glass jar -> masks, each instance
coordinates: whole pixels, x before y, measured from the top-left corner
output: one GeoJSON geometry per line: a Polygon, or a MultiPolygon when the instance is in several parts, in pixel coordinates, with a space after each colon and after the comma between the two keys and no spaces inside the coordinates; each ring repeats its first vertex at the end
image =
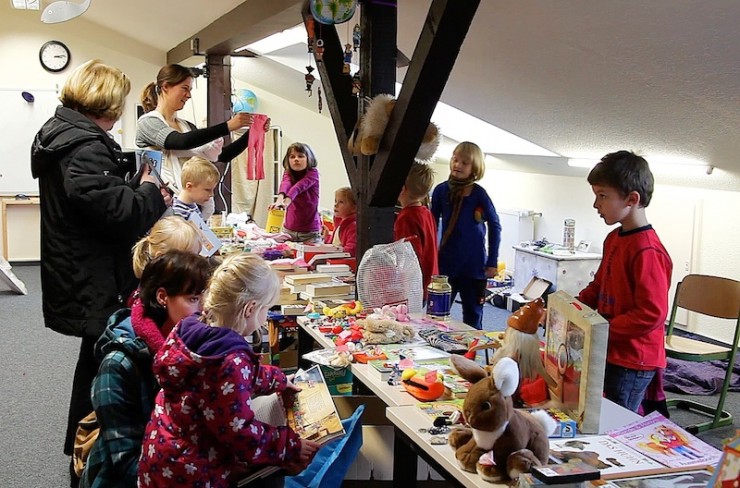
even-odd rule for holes
{"type": "Polygon", "coordinates": [[[428,287],[428,298],[426,315],[430,318],[436,320],[448,320],[450,316],[451,302],[451,293],[452,289],[448,281],[448,277],[444,275],[433,275],[431,282],[428,287]]]}

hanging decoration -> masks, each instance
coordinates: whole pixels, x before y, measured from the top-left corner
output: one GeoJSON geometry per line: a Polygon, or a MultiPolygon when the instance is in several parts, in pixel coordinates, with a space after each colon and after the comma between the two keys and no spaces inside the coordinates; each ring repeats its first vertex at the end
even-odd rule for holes
{"type": "Polygon", "coordinates": [[[354,16],[358,1],[354,0],[310,0],[310,11],[313,17],[317,22],[330,25],[335,24],[340,24],[348,21],[354,16]]]}
{"type": "Polygon", "coordinates": [[[343,74],[350,74],[351,62],[353,53],[351,44],[345,44],[344,57],[343,74]]]}
{"type": "Polygon", "coordinates": [[[315,28],[315,23],[313,18],[308,18],[305,20],[305,24],[307,32],[307,41],[308,53],[312,53],[314,48],[315,28]]]}
{"type": "Polygon", "coordinates": [[[309,97],[311,97],[313,92],[312,91],[312,86],[315,81],[315,76],[311,73],[314,71],[314,67],[310,65],[306,66],[307,74],[304,76],[306,85],[305,91],[309,92],[309,97]]]}
{"type": "Polygon", "coordinates": [[[353,49],[356,53],[360,46],[361,38],[361,29],[359,24],[355,24],[353,30],[352,35],[353,45],[353,49]]]}
{"type": "Polygon", "coordinates": [[[317,88],[318,108],[318,112],[321,114],[323,107],[323,103],[321,86],[318,86],[317,88]]]}
{"type": "Polygon", "coordinates": [[[323,61],[324,48],[324,44],[322,39],[318,38],[320,39],[316,39],[315,44],[314,52],[315,58],[317,63],[323,61]]]}

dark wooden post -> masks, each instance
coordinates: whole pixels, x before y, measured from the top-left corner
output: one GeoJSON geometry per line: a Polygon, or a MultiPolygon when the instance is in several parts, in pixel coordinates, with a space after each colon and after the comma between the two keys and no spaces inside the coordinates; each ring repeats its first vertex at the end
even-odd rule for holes
{"type": "MultiPolygon", "coordinates": [[[[397,45],[397,7],[371,2],[362,2],[361,29],[362,38],[360,50],[360,72],[362,83],[362,95],[372,97],[381,94],[395,94],[397,45]]],[[[395,202],[379,206],[370,204],[374,197],[370,179],[370,174],[374,157],[360,156],[358,160],[358,185],[353,188],[358,202],[357,225],[357,256],[358,262],[366,250],[376,244],[392,242],[393,237],[394,209],[395,202]]],[[[364,109],[364,102],[359,104],[360,114],[364,109]]]]}
{"type": "MultiPolygon", "coordinates": [[[[230,56],[218,55],[206,55],[207,74],[207,122],[209,126],[224,122],[231,118],[232,114],[231,91],[231,67],[230,56]]],[[[216,212],[229,211],[231,207],[231,164],[216,163],[223,175],[222,182],[217,189],[215,198],[216,212]]],[[[225,144],[229,144],[230,136],[226,136],[225,144]]]]}

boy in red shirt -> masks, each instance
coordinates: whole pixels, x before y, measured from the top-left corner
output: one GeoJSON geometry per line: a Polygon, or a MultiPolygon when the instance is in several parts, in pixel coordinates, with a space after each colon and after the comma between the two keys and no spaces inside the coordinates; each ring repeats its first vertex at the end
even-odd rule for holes
{"type": "Polygon", "coordinates": [[[427,298],[427,288],[431,280],[431,276],[438,274],[437,251],[437,230],[433,215],[424,202],[428,197],[434,182],[434,172],[430,165],[414,162],[410,169],[398,199],[402,209],[397,216],[394,225],[394,240],[409,238],[418,258],[422,272],[424,302],[427,298]]]}
{"type": "Polygon", "coordinates": [[[599,312],[610,323],[604,386],[604,393],[607,398],[633,411],[637,411],[646,391],[657,370],[665,368],[666,360],[664,345],[665,322],[668,311],[668,292],[671,283],[672,261],[652,226],[648,223],[645,212],[653,193],[653,176],[645,159],[629,151],[618,151],[607,155],[592,169],[587,178],[595,195],[594,207],[607,225],[622,224],[607,235],[603,248],[603,258],[592,282],[580,292],[578,299],[599,312]]]}

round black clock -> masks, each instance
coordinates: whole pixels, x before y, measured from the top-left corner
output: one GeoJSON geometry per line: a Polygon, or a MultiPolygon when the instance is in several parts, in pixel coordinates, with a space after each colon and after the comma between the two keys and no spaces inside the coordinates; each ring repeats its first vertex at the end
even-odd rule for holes
{"type": "Polygon", "coordinates": [[[69,64],[71,60],[71,54],[69,49],[63,42],[52,40],[43,44],[39,52],[39,59],[43,68],[50,72],[59,72],[64,70],[69,64]]]}

